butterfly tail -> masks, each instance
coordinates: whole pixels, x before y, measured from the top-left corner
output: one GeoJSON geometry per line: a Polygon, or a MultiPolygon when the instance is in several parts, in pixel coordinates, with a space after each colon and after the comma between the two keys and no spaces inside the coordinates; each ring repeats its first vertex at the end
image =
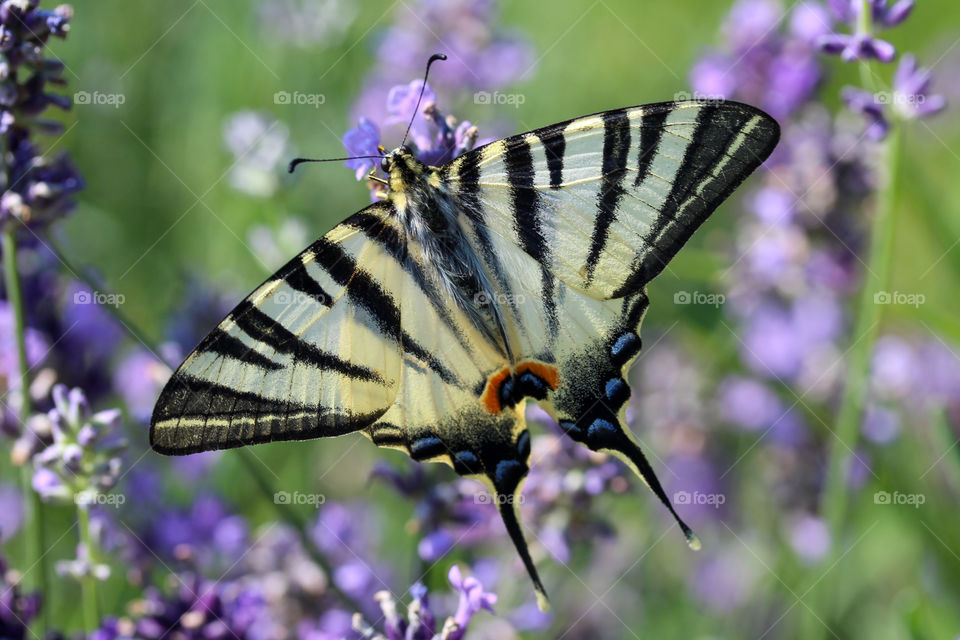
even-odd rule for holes
{"type": "Polygon", "coordinates": [[[502,459],[492,468],[493,472],[488,475],[490,489],[506,529],[533,583],[536,592],[538,605],[541,611],[549,611],[550,606],[546,592],[529,552],[528,546],[520,524],[518,504],[521,500],[521,486],[528,470],[527,464],[515,459],[502,459]]]}
{"type": "Polygon", "coordinates": [[[592,449],[613,454],[625,462],[644,482],[672,515],[683,533],[691,549],[700,550],[701,542],[692,530],[677,513],[671,501],[666,494],[656,474],[639,445],[625,426],[619,422],[615,425],[606,421],[603,425],[594,424],[588,445],[592,449]]]}
{"type": "Polygon", "coordinates": [[[532,581],[536,592],[538,606],[542,612],[546,612],[550,610],[549,600],[536,568],[530,556],[527,544],[520,525],[516,500],[511,498],[519,497],[519,492],[504,495],[497,492],[498,508],[505,526],[532,581]]]}

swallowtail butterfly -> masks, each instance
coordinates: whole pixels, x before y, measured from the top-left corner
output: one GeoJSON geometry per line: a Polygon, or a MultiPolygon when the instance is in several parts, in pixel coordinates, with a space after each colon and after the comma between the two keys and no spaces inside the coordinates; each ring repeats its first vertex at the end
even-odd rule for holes
{"type": "Polygon", "coordinates": [[[150,440],[155,451],[175,455],[261,443],[362,433],[377,445],[402,450],[416,460],[446,462],[459,474],[486,484],[545,609],[546,597],[519,524],[515,498],[528,471],[530,441],[523,410],[526,399],[537,401],[577,443],[620,457],[645,482],[676,519],[692,547],[700,543],[673,508],[648,461],[625,423],[625,406],[630,395],[626,373],[642,346],[638,331],[648,303],[646,287],[725,198],[770,155],[780,136],[777,122],[756,108],[732,102],[668,102],[611,110],[562,122],[488,144],[439,167],[425,166],[403,145],[381,158],[389,183],[386,198],[357,212],[310,245],[254,291],[207,336],[172,376],[159,398],[151,421],[150,440]]]}

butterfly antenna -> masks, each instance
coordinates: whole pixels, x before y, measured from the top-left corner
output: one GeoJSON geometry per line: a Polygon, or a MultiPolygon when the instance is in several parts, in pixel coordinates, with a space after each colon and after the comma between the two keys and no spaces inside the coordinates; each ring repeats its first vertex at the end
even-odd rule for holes
{"type": "Polygon", "coordinates": [[[428,60],[422,85],[414,111],[400,146],[404,145],[411,129],[414,119],[419,111],[419,107],[427,84],[427,80],[431,65],[438,60],[446,60],[448,56],[438,53],[432,55],[428,60]]]}
{"type": "Polygon", "coordinates": [[[346,161],[354,159],[373,158],[380,158],[380,155],[358,155],[360,156],[355,156],[339,158],[318,159],[310,158],[295,158],[289,163],[288,170],[289,173],[293,173],[298,164],[308,163],[342,161],[346,161]]]}

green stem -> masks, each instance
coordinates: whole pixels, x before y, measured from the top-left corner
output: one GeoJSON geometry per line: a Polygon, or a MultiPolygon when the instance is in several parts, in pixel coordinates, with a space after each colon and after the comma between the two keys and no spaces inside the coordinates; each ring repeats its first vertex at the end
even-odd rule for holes
{"type": "MultiPolygon", "coordinates": [[[[858,33],[865,35],[870,35],[872,31],[872,9],[869,0],[860,0],[860,4],[856,29],[858,33]]],[[[875,85],[870,67],[869,62],[865,60],[861,60],[858,66],[863,87],[871,91],[875,91],[875,85]]]]}
{"type": "Polygon", "coordinates": [[[867,270],[865,274],[850,351],[849,365],[845,375],[846,383],[838,412],[836,428],[828,445],[828,474],[825,482],[823,511],[834,540],[834,558],[840,553],[849,499],[847,484],[853,458],[852,450],[856,444],[869,378],[869,364],[873,346],[878,335],[883,307],[873,296],[887,288],[891,269],[892,248],[894,242],[898,168],[902,124],[893,122],[885,147],[883,184],[877,195],[877,211],[872,226],[867,270]]]}
{"type": "Polygon", "coordinates": [[[81,594],[85,631],[92,632],[98,628],[99,622],[97,591],[97,580],[92,571],[97,561],[96,547],[92,536],[89,512],[86,506],[78,504],[77,509],[81,543],[86,547],[91,572],[81,577],[81,594]]]}
{"type": "MultiPolygon", "coordinates": [[[[21,432],[26,428],[26,422],[32,410],[29,392],[29,364],[27,359],[25,338],[26,332],[24,307],[17,267],[17,248],[13,228],[6,228],[2,234],[4,282],[13,322],[20,377],[20,403],[17,416],[21,432]]],[[[26,543],[25,572],[35,571],[36,578],[29,583],[41,592],[46,601],[37,624],[41,638],[49,620],[49,602],[50,594],[47,589],[48,565],[45,552],[44,507],[39,495],[32,488],[32,466],[27,462],[21,468],[20,474],[23,493],[30,502],[29,512],[25,519],[23,535],[26,543]]]]}
{"type": "Polygon", "coordinates": [[[238,451],[241,462],[263,495],[273,506],[278,517],[292,526],[297,533],[303,547],[314,561],[319,565],[326,574],[329,588],[340,598],[342,602],[354,611],[364,610],[351,596],[343,591],[334,581],[334,573],[332,564],[317,548],[315,542],[307,535],[308,523],[297,511],[292,505],[277,501],[272,486],[260,468],[260,463],[249,450],[241,447],[238,451]]]}

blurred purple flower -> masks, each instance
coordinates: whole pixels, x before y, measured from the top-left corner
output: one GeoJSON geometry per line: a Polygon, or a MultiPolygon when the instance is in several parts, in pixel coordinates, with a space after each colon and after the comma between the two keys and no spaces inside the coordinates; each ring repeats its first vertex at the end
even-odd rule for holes
{"type": "Polygon", "coordinates": [[[4,138],[4,166],[7,185],[0,201],[0,227],[49,224],[73,208],[73,195],[83,188],[84,182],[65,154],[49,157],[39,149],[31,139],[32,131],[57,134],[63,132],[63,125],[57,121],[38,117],[51,105],[68,110],[72,104],[69,98],[47,92],[47,84],[64,85],[61,75],[64,65],[58,59],[44,57],[44,49],[50,37],[66,38],[73,12],[69,5],[62,5],[51,11],[38,9],[38,1],[18,2],[7,0],[0,7],[0,46],[4,55],[0,67],[0,133],[4,138]]]}
{"type": "MultiPolygon", "coordinates": [[[[357,127],[349,130],[344,134],[342,142],[349,156],[376,156],[381,155],[378,147],[380,143],[380,133],[376,123],[365,117],[361,117],[357,127]]],[[[373,158],[355,158],[345,161],[346,166],[355,171],[356,179],[361,180],[372,169],[378,166],[373,158]]]]}
{"type": "Polygon", "coordinates": [[[779,398],[767,385],[757,380],[732,375],[722,383],[719,390],[721,413],[728,421],[749,431],[756,431],[768,428],[784,414],[784,407],[779,398]]]}
{"type": "Polygon", "coordinates": [[[462,640],[475,614],[482,610],[493,612],[493,605],[497,599],[497,595],[485,591],[482,585],[476,577],[463,577],[458,567],[454,564],[448,574],[448,579],[459,596],[459,602],[455,615],[447,618],[439,632],[436,627],[436,618],[431,609],[426,587],[417,582],[409,589],[413,598],[407,609],[406,616],[402,616],[390,591],[378,591],[374,597],[380,607],[383,632],[379,632],[363,619],[362,614],[354,614],[352,629],[360,633],[361,637],[385,640],[462,640]]]}
{"type": "Polygon", "coordinates": [[[821,50],[828,54],[839,55],[845,62],[853,62],[859,60],[875,59],[885,63],[891,62],[896,56],[896,49],[892,44],[885,40],[866,34],[859,33],[849,34],[842,34],[834,33],[820,36],[817,41],[821,50]]]}
{"type": "Polygon", "coordinates": [[[930,70],[919,67],[914,54],[905,54],[900,62],[894,76],[893,83],[893,109],[904,118],[911,119],[928,117],[942,111],[946,106],[946,100],[942,95],[929,93],[933,78],[930,70]]]}
{"type": "Polygon", "coordinates": [[[799,374],[808,347],[797,334],[790,315],[785,309],[770,305],[758,310],[749,320],[743,339],[742,351],[744,360],[757,374],[771,378],[789,380],[799,374]]]}
{"type": "Polygon", "coordinates": [[[871,373],[871,385],[881,398],[890,399],[903,398],[910,394],[913,390],[914,381],[918,379],[922,368],[921,362],[917,360],[914,351],[908,341],[898,336],[881,336],[874,345],[871,373]]]}
{"type": "Polygon", "coordinates": [[[416,77],[422,74],[426,61],[432,53],[445,52],[450,60],[436,68],[435,81],[445,88],[470,91],[499,89],[520,79],[529,72],[535,63],[533,49],[525,37],[495,28],[498,3],[494,0],[474,0],[453,4],[437,0],[419,0],[396,14],[396,22],[386,29],[378,48],[381,64],[372,74],[376,77],[416,77]]]}
{"type": "Polygon", "coordinates": [[[35,633],[29,630],[29,625],[37,616],[41,608],[42,596],[38,593],[25,594],[21,591],[19,575],[8,570],[6,561],[0,556],[0,638],[7,640],[25,640],[36,637],[35,633]]]}
{"type": "Polygon", "coordinates": [[[790,37],[784,37],[782,24],[784,15],[779,3],[768,0],[738,0],[730,11],[724,27],[725,41],[722,47],[705,55],[692,67],[690,82],[696,96],[738,98],[764,109],[778,119],[788,116],[807,100],[818,85],[821,75],[812,40],[828,28],[822,9],[809,2],[801,3],[792,9],[790,15],[790,37]]]}
{"type": "Polygon", "coordinates": [[[756,559],[738,549],[722,549],[717,552],[700,558],[694,571],[689,578],[690,589],[695,597],[709,609],[719,613],[727,613],[737,610],[751,598],[759,577],[756,568],[756,559]]]}
{"type": "MultiPolygon", "coordinates": [[[[149,421],[156,400],[163,386],[172,373],[171,367],[164,362],[158,361],[157,356],[145,348],[135,348],[122,359],[117,366],[113,375],[113,387],[120,393],[129,414],[137,420],[144,423],[149,421]]],[[[161,355],[167,362],[177,362],[182,360],[182,353],[178,345],[169,342],[160,345],[161,355]]]]}
{"type": "Polygon", "coordinates": [[[155,553],[167,562],[186,561],[191,565],[212,571],[222,571],[236,568],[237,563],[250,546],[249,526],[244,518],[230,510],[221,499],[211,494],[201,492],[187,508],[163,508],[152,516],[146,529],[138,537],[155,553]]]}
{"type": "Polygon", "coordinates": [[[35,469],[33,488],[46,500],[59,500],[74,499],[78,505],[89,505],[114,486],[121,470],[120,454],[126,446],[126,441],[118,430],[121,414],[117,408],[93,413],[82,390],[76,388],[69,390],[63,385],[56,385],[52,393],[54,405],[45,418],[49,421],[52,442],[33,457],[35,469]]]}
{"type": "Polygon", "coordinates": [[[239,582],[211,582],[188,574],[175,576],[176,583],[169,597],[154,588],[148,588],[143,599],[130,607],[139,614],[134,617],[131,630],[126,622],[120,624],[114,619],[106,620],[97,637],[106,640],[116,640],[130,636],[144,640],[158,640],[175,637],[187,640],[244,640],[252,637],[251,630],[270,616],[258,588],[239,582]]]}
{"type": "MultiPolygon", "coordinates": [[[[414,115],[420,90],[424,85],[421,79],[408,84],[395,86],[390,89],[387,99],[387,114],[384,120],[384,126],[404,124],[413,119],[408,144],[417,158],[426,165],[440,166],[474,147],[477,137],[477,129],[466,121],[458,123],[452,116],[444,116],[435,105],[436,95],[428,83],[425,88],[419,114],[414,115]]],[[[349,155],[380,155],[380,129],[372,119],[361,116],[358,127],[347,131],[343,138],[343,143],[349,155]]],[[[345,162],[347,167],[353,169],[358,180],[362,179],[372,168],[381,179],[386,178],[375,158],[355,158],[345,162]]],[[[382,183],[370,181],[371,199],[375,200],[383,195],[384,189],[382,183]]]]}
{"type": "Polygon", "coordinates": [[[830,549],[831,545],[831,539],[829,530],[825,521],[815,516],[803,515],[795,520],[790,529],[788,538],[790,545],[799,558],[805,562],[811,564],[815,563],[824,558],[830,549]]]}
{"type": "Polygon", "coordinates": [[[832,21],[827,10],[818,2],[807,1],[799,4],[794,7],[791,14],[789,27],[791,35],[795,36],[808,45],[813,45],[820,36],[829,33],[832,21]]]}
{"type": "Polygon", "coordinates": [[[0,484],[0,544],[5,543],[15,536],[19,530],[23,522],[24,511],[23,504],[23,499],[18,489],[12,485],[0,484]]]}
{"type": "Polygon", "coordinates": [[[863,134],[870,140],[879,141],[884,139],[889,131],[890,125],[883,108],[883,103],[875,93],[854,87],[844,87],[841,93],[842,99],[850,110],[863,116],[866,122],[866,128],[863,134]]]}
{"type": "Polygon", "coordinates": [[[876,444],[887,444],[893,441],[900,433],[900,416],[894,411],[885,407],[871,405],[866,408],[862,421],[861,430],[865,438],[876,444]]]}
{"type": "Polygon", "coordinates": [[[449,570],[448,579],[461,596],[454,619],[458,626],[457,630],[450,634],[449,640],[462,640],[467,627],[475,614],[482,610],[494,613],[493,605],[497,602],[497,595],[484,591],[483,586],[477,579],[472,576],[464,578],[458,566],[454,564],[449,570]]]}

